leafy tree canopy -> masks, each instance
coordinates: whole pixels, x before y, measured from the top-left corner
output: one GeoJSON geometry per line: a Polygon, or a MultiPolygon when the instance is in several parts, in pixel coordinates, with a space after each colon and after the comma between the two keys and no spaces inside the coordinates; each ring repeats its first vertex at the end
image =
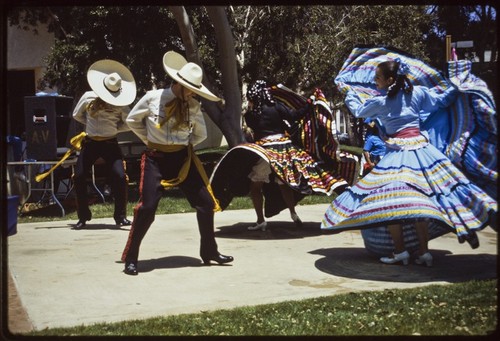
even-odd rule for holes
{"type": "MultiPolygon", "coordinates": [[[[234,97],[234,92],[243,97],[247,84],[258,79],[265,79],[271,84],[282,83],[307,97],[318,86],[335,104],[343,99],[336,93],[332,80],[355,45],[385,45],[403,50],[443,70],[445,63],[445,34],[452,34],[455,41],[459,39],[474,40],[480,52],[489,47],[496,57],[496,11],[490,6],[421,6],[417,5],[391,6],[386,5],[316,6],[229,6],[225,8],[235,45],[239,84],[222,86],[222,77],[231,65],[220,60],[215,30],[205,7],[191,6],[184,8],[189,17],[196,40],[197,55],[203,63],[205,74],[221,96],[234,97]]],[[[135,76],[138,87],[138,97],[154,86],[163,87],[166,78],[161,59],[167,50],[185,51],[178,24],[167,6],[66,6],[62,7],[15,7],[10,9],[8,16],[10,24],[36,31],[38,22],[46,23],[56,36],[56,43],[46,62],[48,67],[43,80],[49,84],[56,84],[60,93],[76,97],[88,89],[85,72],[94,61],[105,58],[115,59],[128,66],[135,76]]],[[[239,124],[223,127],[228,121],[239,122],[242,108],[232,108],[217,115],[207,111],[231,144],[238,143],[240,134],[234,131],[239,124]]]]}
{"type": "Polygon", "coordinates": [[[263,78],[273,83],[281,82],[293,89],[309,93],[316,87],[322,88],[327,95],[332,94],[333,90],[332,78],[339,70],[353,47],[360,44],[374,44],[392,46],[402,49],[418,57],[426,59],[424,40],[425,33],[429,30],[433,15],[426,12],[426,6],[253,6],[236,6],[229,11],[239,55],[241,60],[241,76],[244,81],[253,81],[258,78],[263,78]]]}
{"type": "MultiPolygon", "coordinates": [[[[424,6],[233,6],[227,11],[237,45],[237,53],[247,57],[240,61],[240,79],[245,83],[262,77],[273,83],[282,82],[291,88],[307,92],[316,87],[324,88],[329,93],[332,89],[332,79],[353,47],[358,44],[381,44],[394,46],[405,50],[419,57],[426,58],[423,40],[424,34],[429,28],[431,14],[426,13],[424,6]]],[[[40,7],[18,8],[10,13],[11,24],[35,26],[37,21],[46,22],[57,37],[56,44],[47,61],[47,72],[44,78],[49,82],[58,84],[64,93],[80,93],[87,88],[85,76],[88,66],[95,60],[106,58],[116,59],[129,67],[137,78],[139,92],[150,89],[153,82],[159,83],[165,79],[161,59],[163,53],[171,49],[180,51],[184,49],[176,23],[166,7],[148,6],[92,7],[40,7]]],[[[213,28],[202,7],[186,7],[198,40],[199,52],[204,62],[207,73],[219,84],[216,40],[213,28]]]]}

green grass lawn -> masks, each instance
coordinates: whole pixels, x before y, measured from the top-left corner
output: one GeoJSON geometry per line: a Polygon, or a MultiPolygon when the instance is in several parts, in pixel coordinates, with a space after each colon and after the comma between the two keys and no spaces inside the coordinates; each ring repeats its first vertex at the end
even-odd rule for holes
{"type": "Polygon", "coordinates": [[[336,295],[298,301],[292,301],[195,314],[188,314],[173,316],[160,316],[153,318],[115,323],[103,323],[87,326],[47,329],[27,334],[29,336],[260,336],[264,335],[273,336],[336,335],[350,336],[354,335],[371,336],[404,335],[408,336],[473,335],[491,335],[497,328],[497,280],[490,280],[440,285],[432,285],[418,288],[394,290],[371,291],[336,295]]]}
{"type": "MultiPolygon", "coordinates": [[[[66,215],[62,218],[60,208],[56,205],[41,205],[41,207],[31,210],[25,210],[23,214],[18,218],[18,223],[65,220],[78,220],[76,212],[76,204],[74,196],[74,191],[72,191],[70,196],[62,203],[64,207],[66,215]]],[[[179,189],[173,188],[166,191],[163,197],[160,201],[156,214],[164,214],[188,212],[194,212],[179,189]]],[[[227,147],[221,147],[202,150],[196,152],[204,163],[207,173],[210,174],[217,162],[227,151],[227,147]]],[[[98,196],[92,197],[93,191],[89,188],[89,197],[92,204],[91,209],[93,218],[113,217],[113,203],[108,201],[107,203],[99,203],[98,196]]],[[[133,182],[129,183],[127,213],[130,218],[133,214],[133,209],[139,199],[138,187],[137,182],[133,182]]],[[[330,203],[334,198],[334,196],[329,197],[325,195],[312,195],[304,198],[298,205],[308,205],[313,204],[330,203]]],[[[227,209],[248,209],[253,207],[251,201],[248,197],[235,197],[227,209]]],[[[357,155],[361,155],[361,148],[357,147],[341,146],[341,150],[357,155]]]]}
{"type": "MultiPolygon", "coordinates": [[[[61,212],[59,207],[54,204],[31,211],[26,212],[18,217],[18,223],[41,222],[46,221],[71,220],[77,221],[76,207],[74,198],[71,197],[62,203],[65,208],[66,215],[61,218],[61,212]]],[[[174,188],[166,191],[162,199],[160,200],[156,214],[164,214],[194,212],[194,209],[190,205],[180,190],[174,188]]],[[[94,202],[90,207],[93,218],[104,218],[113,216],[114,205],[112,201],[104,203],[99,203],[97,197],[92,197],[91,202],[94,202]]],[[[323,204],[328,204],[333,200],[333,196],[319,195],[306,196],[298,205],[323,204]]],[[[127,212],[130,220],[133,213],[133,207],[137,204],[139,197],[136,184],[129,184],[129,200],[127,206],[127,212]]],[[[230,204],[227,210],[243,209],[249,209],[253,208],[251,201],[249,197],[235,197],[230,204]]]]}

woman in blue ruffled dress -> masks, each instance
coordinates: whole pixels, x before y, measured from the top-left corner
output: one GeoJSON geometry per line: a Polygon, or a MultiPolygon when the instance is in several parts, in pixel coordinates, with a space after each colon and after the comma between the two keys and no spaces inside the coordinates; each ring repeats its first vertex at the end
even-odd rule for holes
{"type": "Polygon", "coordinates": [[[453,86],[440,94],[425,87],[412,85],[407,77],[408,67],[400,59],[383,61],[376,67],[375,84],[382,93],[363,102],[357,93],[351,90],[347,92],[345,103],[356,118],[376,118],[380,120],[388,137],[386,141],[386,154],[373,170],[347,191],[337,197],[328,208],[322,221],[321,228],[339,231],[351,229],[387,226],[394,243],[394,251],[392,256],[379,258],[383,263],[392,264],[401,262],[405,265],[409,263],[410,255],[405,248],[402,229],[402,224],[412,223],[415,227],[419,244],[419,248],[415,263],[432,266],[433,258],[428,249],[428,225],[431,220],[447,227],[457,235],[460,242],[477,240],[476,231],[486,227],[497,211],[497,202],[472,183],[453,165],[449,159],[430,143],[428,137],[420,131],[419,112],[447,106],[453,101],[458,91],[453,86]]]}

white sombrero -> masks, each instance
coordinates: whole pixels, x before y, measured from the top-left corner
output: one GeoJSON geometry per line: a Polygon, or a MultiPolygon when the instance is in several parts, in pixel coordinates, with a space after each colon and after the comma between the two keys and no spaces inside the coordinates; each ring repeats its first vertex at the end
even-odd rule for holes
{"type": "Polygon", "coordinates": [[[200,66],[191,62],[187,62],[183,56],[173,51],[169,51],[164,54],[163,59],[163,65],[165,70],[169,76],[182,85],[199,95],[211,101],[220,101],[221,99],[216,96],[202,84],[203,72],[200,66]]]}
{"type": "Polygon", "coordinates": [[[126,106],[132,103],[136,96],[136,84],[132,73],[122,64],[114,60],[104,59],[93,63],[89,68],[87,74],[87,79],[90,86],[95,93],[103,100],[111,105],[120,106],[126,106]]]}

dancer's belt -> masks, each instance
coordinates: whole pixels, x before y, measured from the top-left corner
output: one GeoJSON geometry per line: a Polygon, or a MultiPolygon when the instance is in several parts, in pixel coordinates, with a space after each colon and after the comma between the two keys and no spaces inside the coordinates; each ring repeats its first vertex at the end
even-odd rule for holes
{"type": "Polygon", "coordinates": [[[406,128],[392,135],[390,135],[390,137],[395,138],[407,138],[416,137],[420,135],[420,129],[418,128],[406,128]]]}

